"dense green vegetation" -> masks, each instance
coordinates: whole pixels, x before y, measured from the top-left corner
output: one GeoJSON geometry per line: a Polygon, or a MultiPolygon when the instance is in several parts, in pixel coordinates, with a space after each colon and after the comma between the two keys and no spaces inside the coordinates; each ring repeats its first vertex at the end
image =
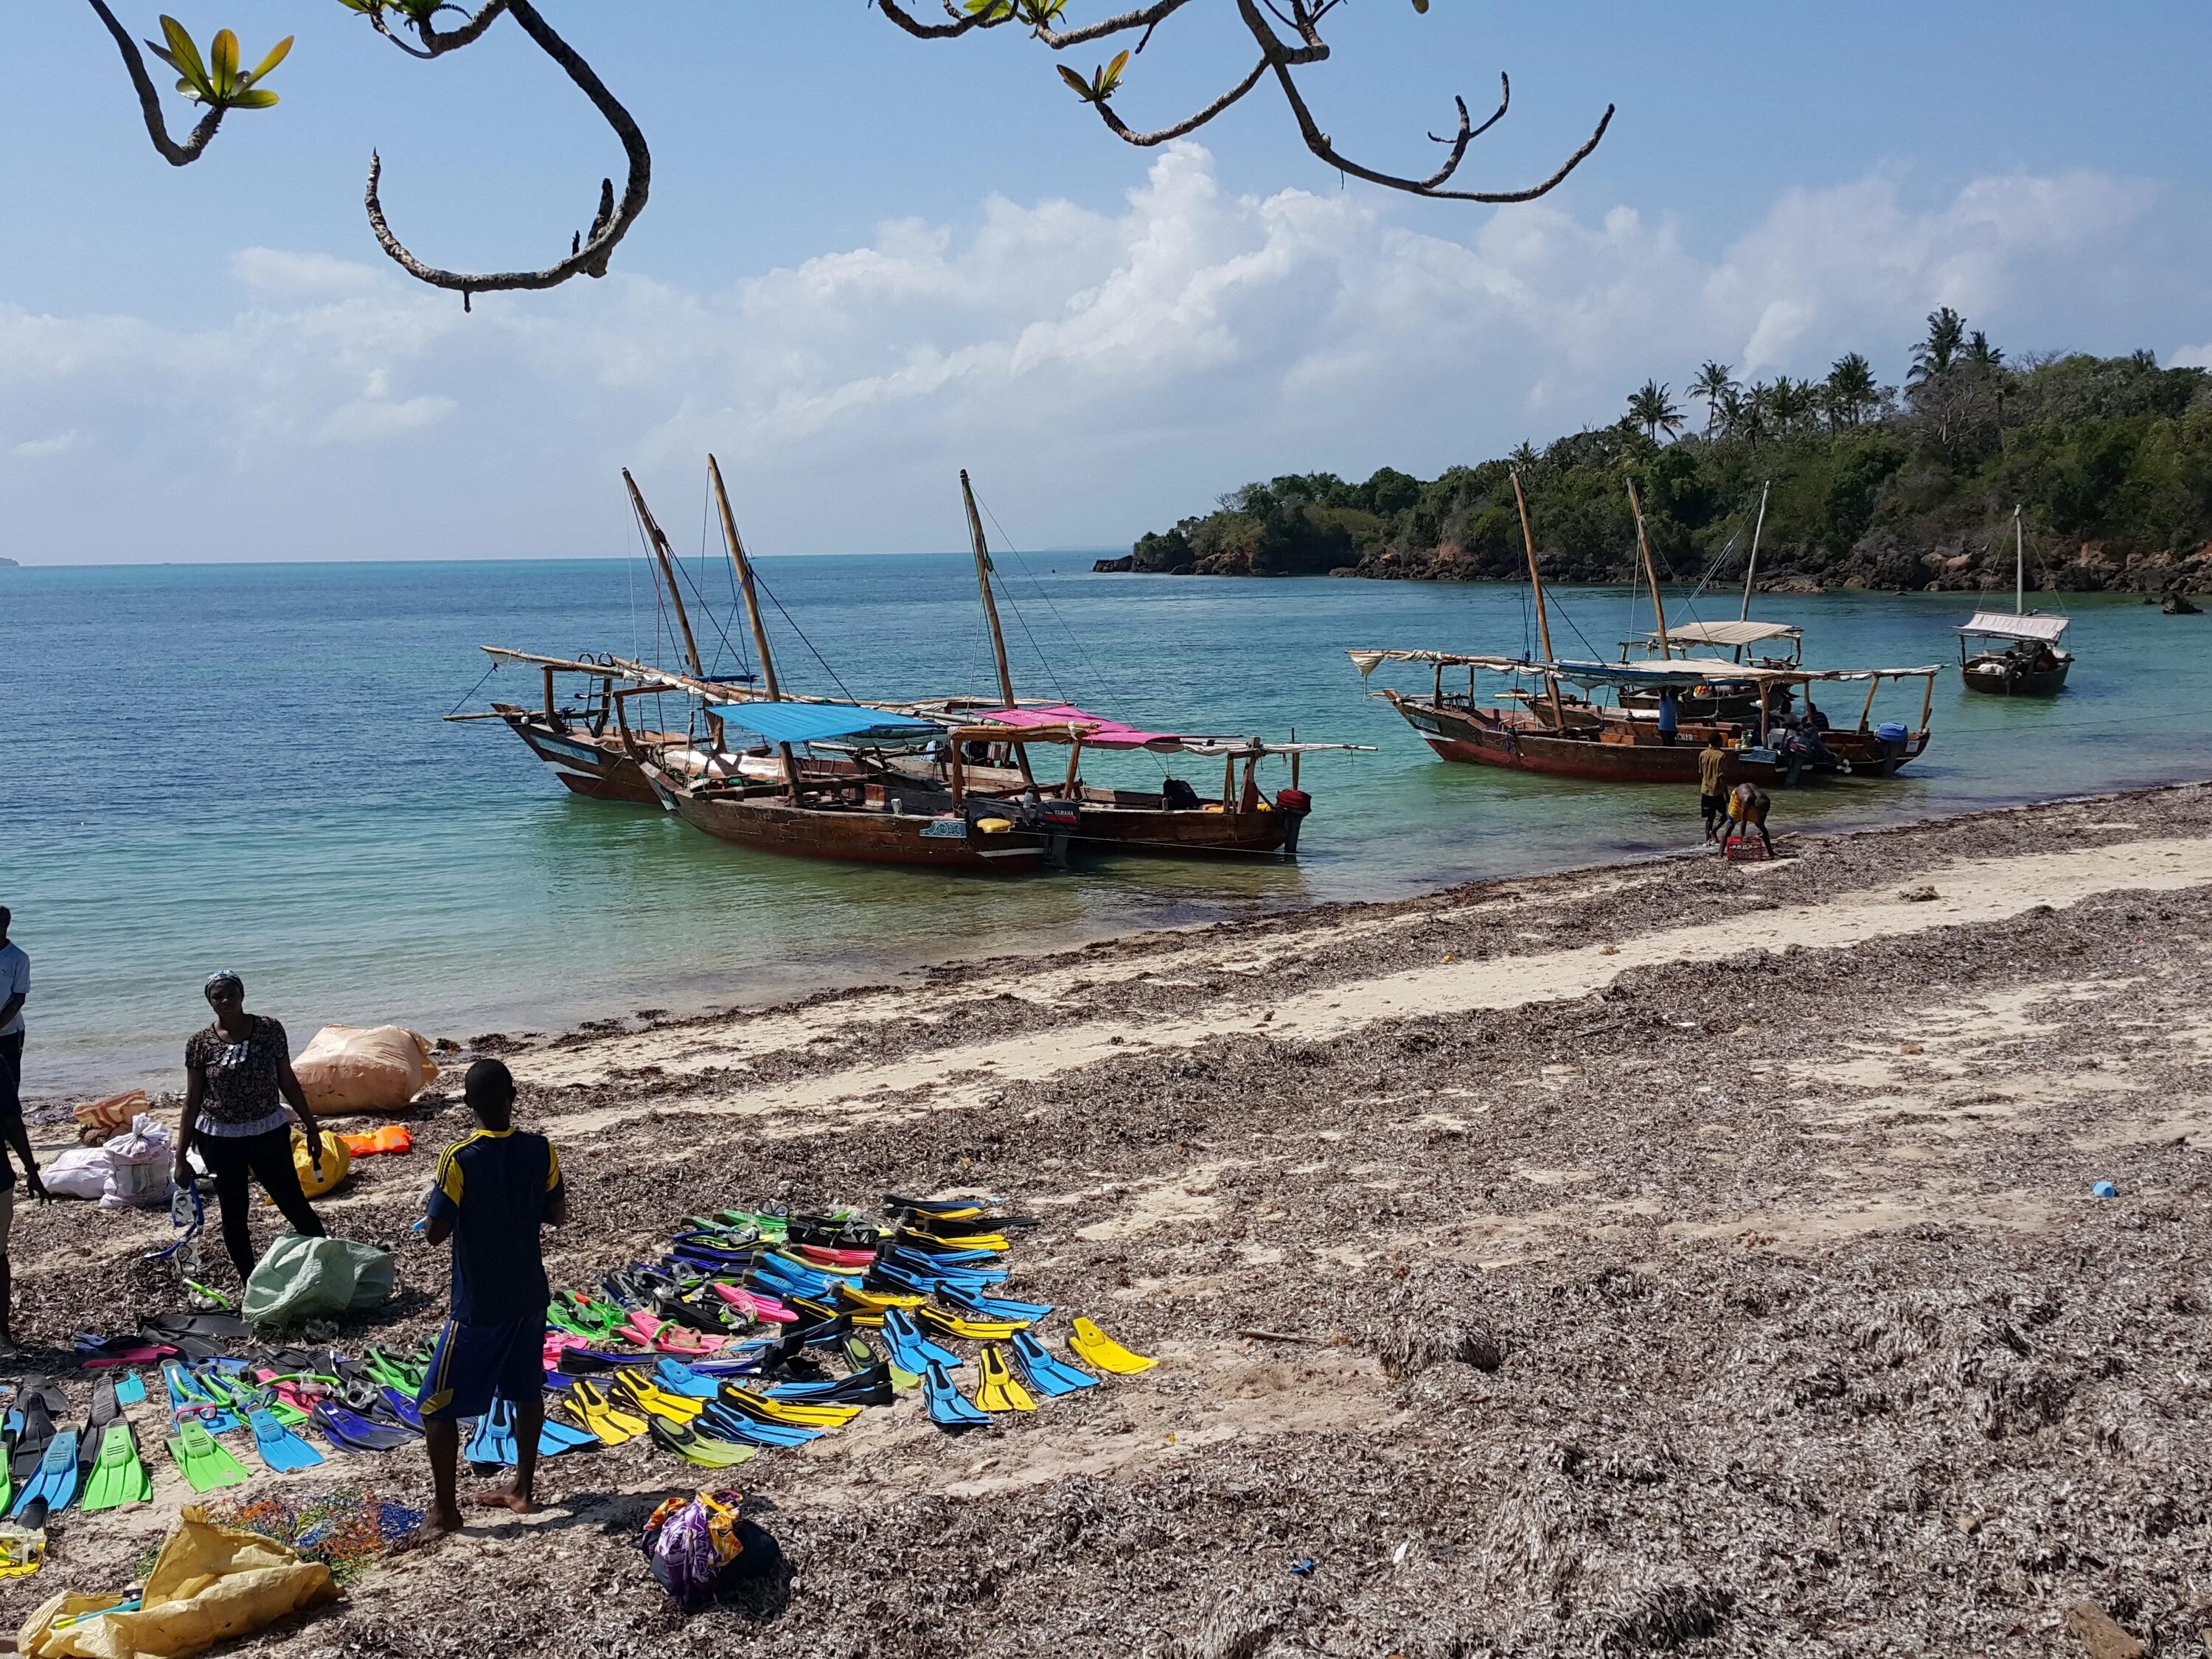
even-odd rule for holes
{"type": "Polygon", "coordinates": [[[2014,363],[1948,308],[1933,314],[1903,389],[1881,386],[1860,353],[1840,358],[1826,380],[1737,384],[1727,365],[1705,363],[1690,385],[1706,416],[1695,432],[1667,386],[1650,380],[1632,395],[1622,421],[1424,481],[1387,467],[1358,484],[1325,473],[1284,476],[1231,492],[1214,512],[1138,540],[1131,563],[1139,570],[1243,574],[1349,574],[1463,580],[1519,579],[1526,566],[1511,477],[1520,472],[1544,574],[1571,580],[1614,580],[1632,575],[1637,547],[1627,483],[1638,489],[1656,559],[1676,579],[1741,573],[1762,486],[1771,484],[1759,555],[1762,587],[1994,588],[2011,586],[2013,506],[2024,505],[2031,586],[2154,592],[2212,582],[2212,377],[2198,368],[2160,368],[2148,351],[2122,358],[2040,355],[2014,363]]]}

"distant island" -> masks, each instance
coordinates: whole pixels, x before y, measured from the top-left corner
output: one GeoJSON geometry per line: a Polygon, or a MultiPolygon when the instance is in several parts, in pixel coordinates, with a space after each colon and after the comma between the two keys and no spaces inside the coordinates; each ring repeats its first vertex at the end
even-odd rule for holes
{"type": "Polygon", "coordinates": [[[0,556],[0,568],[20,568],[17,561],[3,556],[0,556]]]}
{"type": "Polygon", "coordinates": [[[2012,507],[2024,504],[2030,586],[2045,590],[2160,593],[2212,588],[2212,377],[2198,368],[2160,368],[2150,351],[2118,358],[2038,353],[2014,362],[1948,308],[1932,314],[1903,389],[1881,386],[1860,353],[1839,358],[1826,379],[1739,385],[1729,366],[1707,362],[1686,393],[1705,406],[1703,430],[1681,436],[1687,417],[1668,385],[1647,380],[1620,422],[1425,481],[1388,467],[1358,484],[1321,472],[1250,483],[1097,568],[1176,574],[1254,575],[1331,574],[1423,580],[1521,580],[1527,567],[1510,475],[1521,473],[1541,570],[1551,579],[1602,582],[1632,579],[1637,544],[1626,482],[1636,480],[1656,557],[1673,580],[1741,579],[1763,485],[1769,488],[1757,586],[1766,591],[2003,589],[2013,585],[2012,507]]]}

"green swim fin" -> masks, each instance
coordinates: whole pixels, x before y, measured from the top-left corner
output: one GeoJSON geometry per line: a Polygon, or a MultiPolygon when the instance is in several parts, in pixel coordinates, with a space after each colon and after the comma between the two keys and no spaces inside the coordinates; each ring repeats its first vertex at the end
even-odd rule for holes
{"type": "Polygon", "coordinates": [[[178,1436],[168,1442],[168,1448],[194,1492],[201,1493],[246,1482],[249,1474],[233,1455],[216,1442],[204,1426],[196,1419],[187,1419],[178,1422],[178,1436]]]}
{"type": "Polygon", "coordinates": [[[79,1506],[86,1512],[95,1512],[149,1501],[151,1495],[150,1477],[141,1459],[132,1431],[128,1422],[118,1420],[110,1423],[103,1431],[97,1456],[86,1483],[79,1506]]]}

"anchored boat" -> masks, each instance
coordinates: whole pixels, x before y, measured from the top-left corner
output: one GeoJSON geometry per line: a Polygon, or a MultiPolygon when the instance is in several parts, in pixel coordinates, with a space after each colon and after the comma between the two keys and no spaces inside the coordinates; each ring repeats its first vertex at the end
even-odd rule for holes
{"type": "Polygon", "coordinates": [[[2011,614],[1978,611],[1959,629],[1962,681],[1968,690],[1999,696],[2044,696],[2055,695],[2064,687],[2074,658],[2060,643],[2071,619],[2062,615],[2027,611],[2024,603],[2024,539],[2020,507],[2016,505],[2014,518],[2015,534],[2015,611],[2011,614]],[[1968,641],[2003,641],[2002,644],[1969,653],[1968,641]]]}

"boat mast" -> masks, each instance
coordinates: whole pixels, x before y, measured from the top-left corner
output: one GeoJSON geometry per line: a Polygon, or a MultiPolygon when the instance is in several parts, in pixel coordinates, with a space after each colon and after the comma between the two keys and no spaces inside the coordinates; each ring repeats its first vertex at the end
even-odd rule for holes
{"type": "MultiPolygon", "coordinates": [[[[1524,548],[1536,611],[1541,649],[1547,666],[1554,661],[1545,599],[1525,496],[1517,470],[1510,473],[1524,540],[1524,548]]],[[[1547,677],[1556,724],[1564,728],[1558,679],[1555,674],[1547,677]]]]}
{"type": "MultiPolygon", "coordinates": [[[[752,569],[743,547],[715,457],[708,455],[709,471],[727,548],[738,579],[769,702],[782,701],[763,617],[757,601],[752,569]]],[[[799,769],[791,744],[778,744],[789,797],[796,804],[799,799],[799,769]]]]}
{"type": "Polygon", "coordinates": [[[1759,508],[1746,575],[1739,621],[1747,621],[1759,542],[1771,483],[1771,480],[1763,483],[1761,498],[1759,508]]]}
{"type": "Polygon", "coordinates": [[[1671,656],[1671,649],[1659,586],[1633,478],[1628,480],[1628,490],[1636,522],[1639,548],[1644,571],[1650,585],[1654,605],[1656,629],[1662,659],[1671,656]]]}
{"type": "Polygon", "coordinates": [[[625,467],[622,474],[642,527],[657,561],[678,621],[694,678],[705,678],[703,666],[685,606],[682,599],[667,541],[647,507],[630,472],[625,467]]]}
{"type": "Polygon", "coordinates": [[[712,484],[714,491],[728,552],[738,576],[757,653],[761,665],[764,689],[769,701],[783,701],[765,627],[756,594],[754,574],[738,532],[715,457],[710,453],[708,459],[712,484]]]}
{"type": "MultiPolygon", "coordinates": [[[[991,582],[992,566],[976,502],[968,473],[963,467],[959,475],[981,594],[994,650],[1001,696],[1007,709],[1013,709],[1016,701],[1007,653],[991,582]]],[[[1025,780],[1032,777],[1025,745],[1011,745],[1025,780]]]]}
{"type": "Polygon", "coordinates": [[[2025,615],[2024,597],[2024,542],[2022,532],[2021,506],[2016,503],[2014,514],[2016,562],[2015,615],[2025,615]]]}

